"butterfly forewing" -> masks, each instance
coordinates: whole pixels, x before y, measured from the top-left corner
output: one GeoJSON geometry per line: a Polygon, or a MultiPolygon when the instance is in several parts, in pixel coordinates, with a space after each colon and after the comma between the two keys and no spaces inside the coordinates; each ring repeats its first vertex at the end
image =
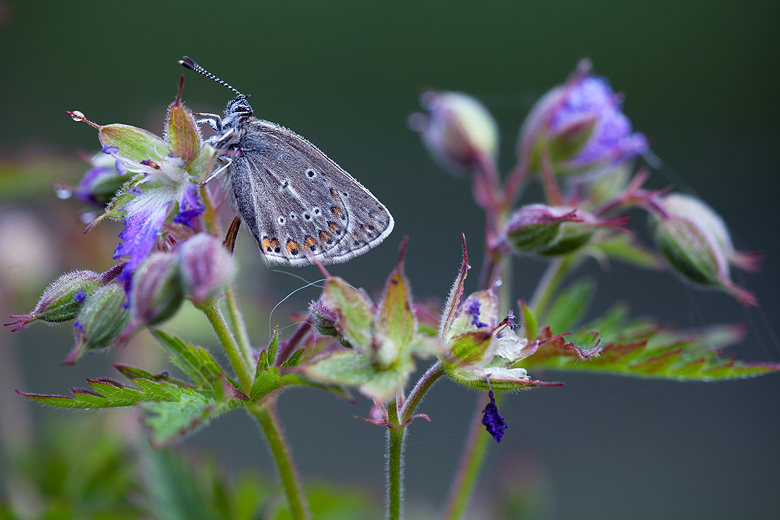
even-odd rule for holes
{"type": "Polygon", "coordinates": [[[392,230],[394,223],[391,214],[368,190],[308,141],[291,131],[272,123],[251,118],[246,123],[227,176],[228,192],[233,194],[234,206],[254,236],[265,259],[270,263],[294,265],[310,265],[315,257],[324,264],[343,262],[361,254],[380,243],[392,230]]]}

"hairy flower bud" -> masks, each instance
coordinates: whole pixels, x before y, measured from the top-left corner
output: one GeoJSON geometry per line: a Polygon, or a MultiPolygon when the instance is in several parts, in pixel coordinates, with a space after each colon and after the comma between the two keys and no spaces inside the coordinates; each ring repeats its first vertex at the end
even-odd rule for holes
{"type": "Polygon", "coordinates": [[[633,133],[629,119],[621,112],[622,98],[615,94],[605,79],[590,75],[590,61],[583,60],[566,84],[556,87],[543,96],[532,109],[521,128],[517,149],[519,159],[527,162],[531,171],[540,172],[542,155],[549,154],[550,163],[555,173],[574,173],[628,161],[648,148],[646,137],[640,133],[633,133]]]}
{"type": "Polygon", "coordinates": [[[74,319],[88,296],[97,289],[101,281],[101,275],[87,270],[63,274],[46,289],[32,312],[26,315],[11,315],[17,320],[5,325],[16,325],[13,331],[20,330],[35,321],[39,320],[50,323],[61,323],[74,319]]]}
{"type": "Polygon", "coordinates": [[[88,298],[78,314],[74,325],[75,347],[62,364],[73,365],[86,351],[108,347],[114,342],[127,325],[129,320],[129,311],[126,307],[126,293],[124,288],[120,283],[113,282],[99,288],[88,298]]]}
{"type": "Polygon", "coordinates": [[[497,156],[499,135],[497,124],[486,108],[474,98],[465,94],[454,92],[446,92],[428,91],[421,96],[421,105],[428,110],[427,114],[414,114],[410,119],[410,125],[413,130],[420,132],[423,142],[431,155],[441,166],[453,173],[460,174],[470,171],[480,160],[480,156],[493,158],[497,156]]]}
{"type": "Polygon", "coordinates": [[[756,268],[755,255],[752,261],[750,254],[736,252],[724,222],[712,209],[699,199],[682,194],[670,194],[662,199],[662,207],[668,214],[652,213],[650,223],[657,246],[674,270],[688,280],[698,285],[723,289],[733,295],[745,305],[756,305],[757,302],[753,294],[735,285],[730,278],[729,263],[735,264],[749,270],[756,268]]]}
{"type": "Polygon", "coordinates": [[[76,197],[80,200],[100,206],[103,206],[112,200],[123,185],[131,179],[133,175],[126,170],[120,161],[104,151],[92,158],[92,168],[84,174],[75,192],[76,197]]]}
{"type": "Polygon", "coordinates": [[[158,252],[150,255],[139,267],[134,274],[130,305],[133,328],[145,325],[153,325],[167,320],[177,312],[184,298],[183,286],[180,274],[180,267],[176,254],[158,252]]]}
{"type": "Polygon", "coordinates": [[[312,323],[314,327],[320,335],[327,336],[336,337],[340,336],[336,326],[338,319],[338,314],[326,306],[321,299],[313,302],[309,305],[309,310],[312,317],[312,323]]]}
{"type": "Polygon", "coordinates": [[[531,204],[521,208],[512,215],[506,227],[506,234],[510,244],[517,253],[530,253],[548,256],[553,256],[571,253],[586,244],[591,238],[598,227],[619,227],[626,219],[601,220],[581,210],[568,207],[553,207],[540,204],[531,204]]]}
{"type": "Polygon", "coordinates": [[[235,262],[232,255],[225,248],[220,240],[209,235],[201,233],[194,236],[182,244],[178,252],[182,279],[186,294],[196,301],[201,302],[215,298],[223,293],[225,287],[232,279],[235,269],[235,262]]]}

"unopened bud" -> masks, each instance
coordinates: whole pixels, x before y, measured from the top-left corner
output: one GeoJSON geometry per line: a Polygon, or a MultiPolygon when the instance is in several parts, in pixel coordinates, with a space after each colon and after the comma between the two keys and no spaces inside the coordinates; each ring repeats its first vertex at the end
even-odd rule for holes
{"type": "Polygon", "coordinates": [[[85,173],[76,190],[75,194],[77,198],[83,201],[102,206],[111,201],[119,189],[132,177],[116,158],[102,151],[92,159],[92,168],[85,173]]]}
{"type": "Polygon", "coordinates": [[[20,330],[35,321],[39,320],[50,323],[59,323],[69,321],[75,318],[87,297],[95,291],[100,284],[101,275],[91,271],[83,270],[62,275],[46,289],[33,311],[26,315],[12,315],[16,320],[4,325],[12,325],[16,326],[13,331],[20,330]]]}
{"type": "Polygon", "coordinates": [[[662,199],[662,206],[667,215],[651,214],[650,224],[657,246],[674,270],[688,280],[698,285],[723,289],[733,295],[745,305],[757,305],[757,301],[752,293],[735,285],[730,278],[729,264],[733,263],[746,268],[756,268],[755,263],[751,264],[746,260],[750,255],[734,251],[731,239],[724,222],[708,205],[696,198],[679,194],[670,194],[662,199]]]}
{"type": "Polygon", "coordinates": [[[109,347],[117,338],[127,325],[129,320],[129,311],[126,307],[126,293],[124,288],[121,284],[114,282],[99,288],[87,299],[77,316],[74,325],[75,347],[62,364],[73,365],[86,351],[109,347]]]}
{"type": "Polygon", "coordinates": [[[622,100],[612,89],[606,79],[590,75],[590,62],[584,59],[566,84],[554,88],[542,97],[531,110],[521,129],[517,147],[518,157],[527,162],[531,171],[541,171],[541,159],[544,153],[548,153],[552,168],[557,173],[573,173],[625,162],[648,149],[647,139],[640,133],[633,133],[630,121],[621,111],[622,100]]]}
{"type": "Polygon", "coordinates": [[[215,298],[223,293],[225,287],[232,279],[235,269],[235,262],[232,256],[222,244],[221,240],[206,234],[201,233],[194,236],[183,243],[179,249],[179,261],[184,289],[187,295],[199,302],[215,298]]]}
{"type": "Polygon", "coordinates": [[[309,310],[312,317],[312,324],[319,334],[325,336],[337,337],[340,335],[335,325],[338,320],[338,315],[324,304],[321,299],[309,304],[309,310]]]}
{"type": "Polygon", "coordinates": [[[421,96],[421,105],[428,110],[427,115],[415,114],[409,119],[412,129],[419,132],[425,145],[432,156],[442,167],[456,174],[468,172],[478,165],[481,157],[495,158],[498,151],[499,134],[497,124],[486,108],[474,98],[465,94],[454,92],[446,92],[428,91],[421,96]]]}
{"type": "Polygon", "coordinates": [[[530,253],[547,256],[556,256],[570,253],[587,244],[599,227],[618,227],[625,222],[625,218],[601,220],[588,213],[578,209],[567,207],[553,207],[540,204],[533,204],[522,207],[511,216],[506,228],[507,237],[512,248],[519,253],[530,253]]]}
{"type": "Polygon", "coordinates": [[[150,255],[138,268],[134,274],[130,301],[132,322],[134,329],[143,325],[153,325],[167,320],[177,312],[184,298],[183,286],[181,280],[179,263],[175,254],[158,252],[150,255]]]}

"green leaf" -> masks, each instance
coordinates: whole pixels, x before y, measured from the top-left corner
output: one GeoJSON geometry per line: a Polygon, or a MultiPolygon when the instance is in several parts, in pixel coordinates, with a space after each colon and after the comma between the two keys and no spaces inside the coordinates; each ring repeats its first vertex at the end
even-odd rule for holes
{"type": "Polygon", "coordinates": [[[207,424],[209,420],[242,404],[238,399],[232,399],[226,402],[220,403],[192,389],[175,387],[171,386],[177,400],[165,402],[151,402],[143,403],[142,407],[152,414],[144,421],[152,430],[152,442],[158,446],[163,446],[192,433],[207,424]]]}
{"type": "Polygon", "coordinates": [[[202,390],[221,391],[222,380],[227,380],[236,391],[240,391],[240,385],[226,373],[209,352],[202,347],[186,344],[182,340],[170,336],[159,330],[154,330],[153,334],[168,353],[172,362],[191,378],[197,387],[202,390]]]}
{"type": "Polygon", "coordinates": [[[16,392],[33,400],[55,407],[87,409],[95,409],[132,406],[137,403],[149,401],[178,401],[177,392],[170,389],[179,388],[167,383],[150,381],[142,379],[134,379],[133,382],[141,388],[141,390],[133,389],[107,379],[88,380],[91,390],[72,388],[74,397],[16,392]]]}
{"type": "Polygon", "coordinates": [[[322,297],[323,303],[339,316],[336,326],[338,330],[355,349],[366,349],[370,346],[374,321],[374,306],[365,291],[356,289],[339,277],[331,277],[326,282],[322,297]]]}
{"type": "Polygon", "coordinates": [[[521,327],[525,330],[525,334],[528,340],[535,340],[537,337],[538,329],[538,325],[536,317],[533,311],[526,304],[524,300],[519,301],[522,313],[522,320],[521,327]]]}
{"type": "Polygon", "coordinates": [[[568,332],[580,321],[587,310],[595,290],[595,283],[591,280],[585,278],[574,283],[561,294],[556,299],[546,317],[546,323],[554,334],[560,334],[568,332]]]}
{"type": "Polygon", "coordinates": [[[709,381],[751,377],[780,371],[780,363],[746,363],[721,355],[721,349],[741,340],[745,332],[743,326],[721,325],[699,330],[678,330],[661,326],[651,320],[643,319],[629,321],[625,306],[616,306],[602,317],[582,329],[569,342],[560,337],[552,338],[542,344],[534,355],[523,360],[522,366],[530,370],[541,368],[681,380],[709,381]],[[595,345],[597,329],[599,333],[600,343],[595,345]]]}
{"type": "Polygon", "coordinates": [[[297,367],[302,357],[306,350],[302,348],[297,350],[291,354],[288,358],[282,365],[282,367],[297,367]]]}

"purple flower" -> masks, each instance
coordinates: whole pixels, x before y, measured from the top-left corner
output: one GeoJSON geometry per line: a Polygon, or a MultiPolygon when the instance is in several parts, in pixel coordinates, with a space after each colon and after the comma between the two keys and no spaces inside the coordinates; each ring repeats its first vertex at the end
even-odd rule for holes
{"type": "Polygon", "coordinates": [[[481,306],[480,302],[476,299],[471,299],[464,309],[465,313],[472,317],[471,324],[479,328],[484,328],[489,326],[488,324],[480,321],[480,312],[481,306]]]}
{"type": "Polygon", "coordinates": [[[490,401],[483,410],[482,424],[485,425],[487,432],[492,435],[496,442],[500,442],[507,426],[507,425],[503,417],[499,414],[489,379],[488,378],[489,394],[490,401]]]}
{"type": "Polygon", "coordinates": [[[571,173],[618,164],[634,158],[648,148],[648,142],[644,134],[632,132],[631,122],[621,111],[622,96],[616,95],[605,78],[590,75],[590,63],[584,60],[566,84],[554,88],[539,100],[528,116],[522,128],[518,145],[518,154],[527,162],[533,171],[540,171],[542,155],[548,153],[551,165],[556,173],[571,173]]]}
{"type": "Polygon", "coordinates": [[[75,294],[75,300],[76,302],[81,303],[85,301],[87,297],[87,296],[86,292],[82,289],[78,289],[75,294]]]}

